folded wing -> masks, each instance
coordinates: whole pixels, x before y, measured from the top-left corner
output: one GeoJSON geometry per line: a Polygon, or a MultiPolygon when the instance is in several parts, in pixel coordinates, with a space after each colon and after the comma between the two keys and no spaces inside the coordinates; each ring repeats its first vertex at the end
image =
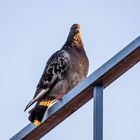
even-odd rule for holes
{"type": "Polygon", "coordinates": [[[49,92],[56,84],[58,82],[63,79],[64,79],[65,75],[65,71],[66,72],[70,61],[70,57],[69,53],[68,53],[64,50],[60,50],[58,51],[51,56],[47,63],[43,73],[39,82],[37,86],[37,89],[33,99],[32,99],[26,107],[24,111],[25,111],[33,104],[40,99],[45,95],[49,93],[49,92]]]}

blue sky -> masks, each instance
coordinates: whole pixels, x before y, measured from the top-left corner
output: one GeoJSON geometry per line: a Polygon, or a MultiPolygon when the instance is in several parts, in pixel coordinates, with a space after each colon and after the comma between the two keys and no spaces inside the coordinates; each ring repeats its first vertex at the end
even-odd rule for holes
{"type": "MultiPolygon", "coordinates": [[[[0,2],[0,62],[1,66],[0,73],[0,78],[1,92],[0,97],[1,101],[0,103],[1,113],[0,117],[1,123],[1,138],[4,140],[8,139],[29,123],[28,119],[28,113],[23,111],[29,100],[33,97],[36,87],[46,63],[47,59],[56,51],[62,47],[67,37],[70,26],[74,23],[79,23],[81,26],[83,40],[90,63],[90,67],[89,74],[90,74],[104,63],[138,36],[140,35],[140,10],[139,6],[140,4],[139,0],[103,0],[105,1],[89,0],[84,1],[76,0],[66,1],[62,0],[56,1],[40,0],[42,1],[33,0],[27,1],[11,0],[0,1],[0,2]]],[[[116,81],[104,91],[104,140],[125,140],[123,139],[132,140],[132,139],[139,140],[140,138],[140,110],[139,112],[140,102],[139,86],[140,80],[139,76],[140,65],[138,64],[116,81]]],[[[93,101],[89,101],[89,102],[54,129],[41,140],[59,140],[57,139],[66,140],[76,139],[85,140],[92,140],[93,134],[93,120],[92,122],[93,115],[92,113],[93,109],[92,105],[93,101]]]]}

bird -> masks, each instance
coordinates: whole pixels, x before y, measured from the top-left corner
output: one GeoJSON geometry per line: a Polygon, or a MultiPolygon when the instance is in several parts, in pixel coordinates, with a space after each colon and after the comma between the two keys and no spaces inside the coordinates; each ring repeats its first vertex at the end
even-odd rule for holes
{"type": "Polygon", "coordinates": [[[87,77],[87,75],[89,67],[89,62],[84,46],[81,36],[81,33],[80,24],[73,24],[71,27],[66,41],[60,50],[56,51],[48,60],[46,64],[45,68],[38,84],[36,90],[35,94],[32,100],[29,102],[24,111],[26,111],[29,107],[35,103],[36,103],[34,107],[29,111],[29,115],[30,114],[28,118],[35,126],[39,126],[41,123],[45,113],[47,109],[53,105],[56,102],[62,99],[65,94],[66,94],[78,84],[87,77]]]}

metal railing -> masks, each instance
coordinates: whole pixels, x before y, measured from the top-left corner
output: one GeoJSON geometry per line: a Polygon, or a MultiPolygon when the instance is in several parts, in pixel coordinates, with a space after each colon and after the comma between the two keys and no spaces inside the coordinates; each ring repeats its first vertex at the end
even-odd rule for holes
{"type": "Polygon", "coordinates": [[[29,140],[36,140],[42,137],[63,121],[74,112],[77,110],[87,102],[94,97],[94,132],[93,137],[94,135],[94,140],[102,140],[103,138],[103,89],[110,85],[110,84],[118,78],[138,62],[140,61],[140,37],[138,37],[131,43],[123,49],[98,69],[77,86],[64,96],[62,102],[58,102],[51,107],[45,115],[44,118],[43,122],[37,128],[34,124],[30,123],[9,140],[22,140],[20,139],[29,140]]]}

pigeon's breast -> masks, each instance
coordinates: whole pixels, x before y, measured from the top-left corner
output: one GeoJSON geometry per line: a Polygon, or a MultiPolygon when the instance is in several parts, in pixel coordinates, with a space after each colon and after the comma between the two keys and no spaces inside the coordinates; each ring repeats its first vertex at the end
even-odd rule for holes
{"type": "Polygon", "coordinates": [[[85,76],[84,71],[83,64],[79,63],[77,63],[76,67],[75,65],[71,65],[71,68],[69,68],[69,71],[67,76],[66,79],[68,83],[68,87],[70,91],[72,88],[73,88],[79,83],[86,78],[86,74],[85,76]]]}
{"type": "Polygon", "coordinates": [[[72,72],[72,73],[70,72],[65,78],[57,83],[54,87],[49,94],[52,96],[57,97],[58,97],[65,94],[75,87],[75,86],[83,80],[85,79],[85,77],[76,72],[72,72]]]}
{"type": "Polygon", "coordinates": [[[75,72],[70,75],[69,76],[67,80],[68,82],[68,90],[71,90],[73,88],[79,83],[86,78],[84,76],[79,74],[78,72],[75,72]]]}
{"type": "Polygon", "coordinates": [[[88,70],[89,65],[87,56],[86,56],[85,52],[80,54],[78,53],[80,52],[70,51],[66,51],[69,53],[70,59],[69,64],[68,62],[67,68],[64,75],[65,75],[64,78],[59,81],[54,87],[51,91],[50,94],[52,96],[56,96],[54,97],[61,96],[63,93],[63,95],[70,91],[72,89],[82,81],[86,78],[88,70]]]}

